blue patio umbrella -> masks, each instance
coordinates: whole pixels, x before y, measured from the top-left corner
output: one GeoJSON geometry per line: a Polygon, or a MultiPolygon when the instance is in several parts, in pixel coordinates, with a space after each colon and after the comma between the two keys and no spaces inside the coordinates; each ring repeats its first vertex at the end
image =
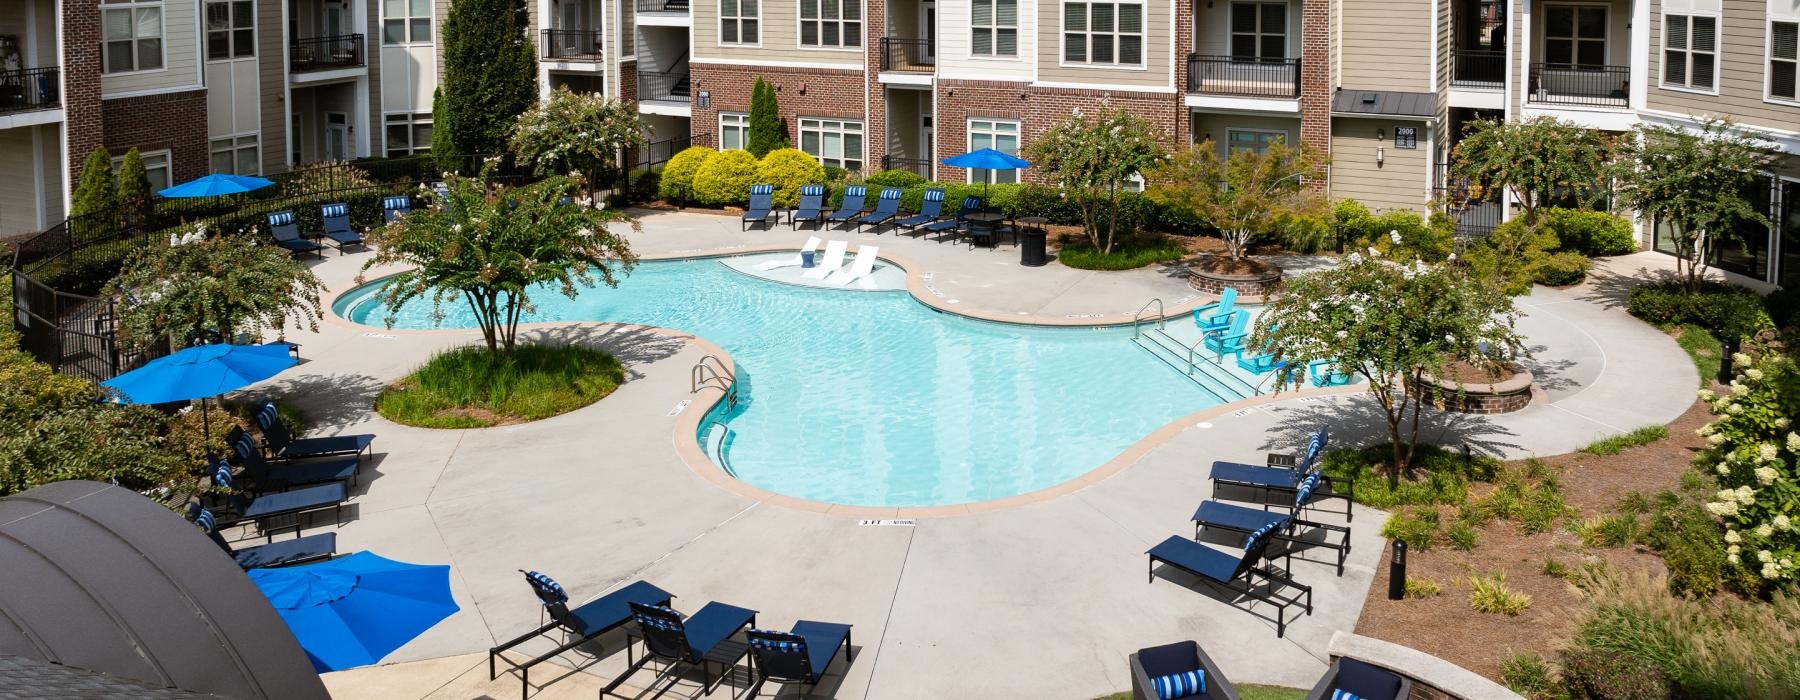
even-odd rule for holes
{"type": "MultiPolygon", "coordinates": [[[[977,150],[943,159],[942,163],[949,166],[967,169],[1002,170],[1015,170],[1032,167],[1030,162],[992,148],[982,148],[977,150]]],[[[985,207],[988,183],[984,177],[983,202],[985,207]]]]}
{"type": "Polygon", "coordinates": [[[203,419],[203,435],[210,441],[210,428],[205,409],[205,399],[238,389],[273,376],[295,364],[287,344],[245,345],[217,344],[193,346],[152,361],[137,369],[102,382],[121,403],[155,404],[200,399],[203,419]]]}
{"type": "Polygon", "coordinates": [[[159,195],[170,198],[194,198],[238,194],[272,186],[274,182],[265,178],[219,173],[213,173],[197,179],[160,190],[159,195]]]}
{"type": "Polygon", "coordinates": [[[247,573],[292,631],[319,673],[373,664],[459,610],[450,593],[448,565],[419,565],[391,560],[364,550],[335,560],[296,567],[253,569],[247,573]]]}

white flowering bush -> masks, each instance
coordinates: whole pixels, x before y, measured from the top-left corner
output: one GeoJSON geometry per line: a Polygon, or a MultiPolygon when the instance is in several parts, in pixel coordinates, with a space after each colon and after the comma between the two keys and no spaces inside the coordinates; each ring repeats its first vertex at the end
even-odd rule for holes
{"type": "Polygon", "coordinates": [[[1709,442],[1700,462],[1715,474],[1720,487],[1705,507],[1724,521],[1727,563],[1738,572],[1737,580],[1751,590],[1800,581],[1800,429],[1793,422],[1800,414],[1800,372],[1793,357],[1783,354],[1778,344],[1767,341],[1732,358],[1740,370],[1726,392],[1701,391],[1701,398],[1709,403],[1716,419],[1698,431],[1709,442]]]}
{"type": "Polygon", "coordinates": [[[508,145],[521,163],[531,166],[540,175],[583,173],[589,186],[604,183],[620,166],[619,157],[625,150],[644,146],[646,128],[639,117],[636,105],[596,94],[574,92],[562,85],[545,100],[537,103],[520,115],[512,128],[508,145]]]}

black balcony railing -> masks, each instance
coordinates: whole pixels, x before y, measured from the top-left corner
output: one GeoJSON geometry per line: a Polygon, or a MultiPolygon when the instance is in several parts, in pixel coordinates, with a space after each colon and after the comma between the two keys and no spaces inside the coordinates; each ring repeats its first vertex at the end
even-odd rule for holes
{"type": "Polygon", "coordinates": [[[292,71],[299,72],[365,66],[365,45],[363,33],[292,40],[290,47],[290,65],[292,71]]]}
{"type": "Polygon", "coordinates": [[[1530,67],[1530,75],[1527,98],[1529,102],[1543,104],[1607,107],[1626,107],[1628,103],[1630,69],[1625,66],[1606,66],[1548,63],[1533,63],[1530,67]]]}
{"type": "Polygon", "coordinates": [[[575,29],[547,29],[542,31],[542,55],[544,59],[551,60],[578,61],[602,61],[603,42],[601,30],[575,29]]]}
{"type": "Polygon", "coordinates": [[[639,101],[676,101],[685,103],[689,101],[690,93],[690,82],[688,73],[637,71],[637,87],[639,101]]]}
{"type": "Polygon", "coordinates": [[[639,12],[648,13],[663,13],[686,14],[690,11],[690,0],[636,0],[636,7],[639,12]]]}
{"type": "Polygon", "coordinates": [[[1301,69],[1301,60],[1297,58],[1249,58],[1190,54],[1188,58],[1188,92],[1193,93],[1252,97],[1293,98],[1299,96],[1301,69]]]}
{"type": "Polygon", "coordinates": [[[1502,89],[1504,82],[1506,56],[1504,52],[1487,50],[1457,50],[1452,52],[1452,85],[1459,88],[1502,89]]]}
{"type": "Polygon", "coordinates": [[[903,170],[912,172],[928,179],[932,179],[932,160],[926,159],[905,157],[886,154],[882,160],[882,169],[887,170],[903,170]]]}
{"type": "Polygon", "coordinates": [[[882,37],[881,42],[881,71],[910,72],[933,72],[935,63],[929,40],[921,39],[890,37],[882,37]]]}
{"type": "Polygon", "coordinates": [[[53,66],[10,71],[0,70],[0,114],[56,108],[60,105],[60,67],[53,66]]]}

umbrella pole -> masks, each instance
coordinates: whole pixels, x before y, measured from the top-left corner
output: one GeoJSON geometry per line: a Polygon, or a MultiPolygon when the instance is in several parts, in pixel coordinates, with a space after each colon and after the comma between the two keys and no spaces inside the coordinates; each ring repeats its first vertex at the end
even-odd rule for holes
{"type": "Polygon", "coordinates": [[[206,461],[210,463],[212,455],[210,451],[210,430],[209,417],[206,410],[206,398],[202,397],[200,401],[200,409],[202,413],[203,423],[203,448],[206,461]]]}

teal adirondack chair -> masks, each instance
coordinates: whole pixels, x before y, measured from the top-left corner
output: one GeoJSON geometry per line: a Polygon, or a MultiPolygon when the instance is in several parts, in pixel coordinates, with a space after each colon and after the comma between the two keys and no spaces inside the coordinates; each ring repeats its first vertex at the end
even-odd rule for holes
{"type": "Polygon", "coordinates": [[[1308,365],[1310,379],[1313,385],[1319,387],[1337,386],[1350,384],[1355,379],[1352,375],[1340,371],[1333,360],[1315,360],[1308,365]]]}
{"type": "Polygon", "coordinates": [[[1228,329],[1233,314],[1238,293],[1234,288],[1227,287],[1222,293],[1220,301],[1197,308],[1192,311],[1193,320],[1198,328],[1204,332],[1228,329]]]}
{"type": "Polygon", "coordinates": [[[1245,349],[1245,344],[1249,336],[1248,327],[1250,315],[1248,311],[1240,310],[1233,312],[1227,326],[1223,330],[1209,331],[1204,339],[1205,347],[1218,354],[1221,361],[1226,354],[1241,354],[1245,349]]]}

